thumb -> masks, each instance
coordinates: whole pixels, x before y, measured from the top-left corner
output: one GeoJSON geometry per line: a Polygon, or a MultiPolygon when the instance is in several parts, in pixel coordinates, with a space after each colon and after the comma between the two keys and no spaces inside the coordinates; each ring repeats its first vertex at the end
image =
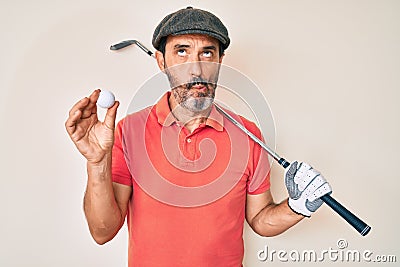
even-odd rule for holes
{"type": "Polygon", "coordinates": [[[108,109],[106,114],[105,116],[104,123],[106,127],[110,129],[114,129],[115,127],[115,123],[117,111],[117,109],[119,105],[119,101],[115,101],[114,105],[108,109]]]}
{"type": "Polygon", "coordinates": [[[289,194],[289,197],[293,199],[297,199],[300,197],[301,193],[301,192],[298,188],[297,184],[294,182],[294,178],[296,174],[298,162],[297,161],[293,161],[290,166],[286,169],[285,174],[285,184],[289,194]]]}
{"type": "Polygon", "coordinates": [[[296,173],[297,169],[298,162],[297,161],[293,161],[290,165],[285,171],[285,179],[286,183],[294,183],[294,177],[296,173]]]}

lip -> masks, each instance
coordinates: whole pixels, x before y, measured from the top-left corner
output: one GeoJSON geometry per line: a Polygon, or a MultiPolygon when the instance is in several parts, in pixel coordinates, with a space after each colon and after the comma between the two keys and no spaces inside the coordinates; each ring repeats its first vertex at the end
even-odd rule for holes
{"type": "Polygon", "coordinates": [[[203,85],[195,85],[191,87],[193,88],[191,89],[195,89],[198,90],[203,91],[207,90],[207,87],[203,85]]]}

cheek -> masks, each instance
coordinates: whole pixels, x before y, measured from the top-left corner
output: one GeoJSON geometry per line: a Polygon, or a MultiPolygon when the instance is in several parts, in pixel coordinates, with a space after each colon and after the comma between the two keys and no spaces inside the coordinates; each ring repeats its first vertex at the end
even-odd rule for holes
{"type": "Polygon", "coordinates": [[[219,70],[220,66],[218,63],[214,63],[215,62],[211,63],[205,63],[201,66],[203,66],[203,73],[211,80],[209,81],[213,81],[217,79],[219,75],[219,70]]]}
{"type": "Polygon", "coordinates": [[[177,98],[178,102],[183,99],[187,97],[188,93],[188,90],[182,86],[180,86],[173,89],[173,94],[176,100],[177,98]]]}
{"type": "Polygon", "coordinates": [[[165,62],[166,66],[173,66],[175,65],[184,63],[186,59],[186,57],[182,57],[172,53],[167,53],[169,54],[165,54],[165,62]]]}
{"type": "Polygon", "coordinates": [[[173,77],[174,84],[173,85],[174,87],[184,85],[191,81],[191,77],[190,73],[187,68],[186,64],[181,64],[168,68],[168,72],[171,77],[173,77]]]}

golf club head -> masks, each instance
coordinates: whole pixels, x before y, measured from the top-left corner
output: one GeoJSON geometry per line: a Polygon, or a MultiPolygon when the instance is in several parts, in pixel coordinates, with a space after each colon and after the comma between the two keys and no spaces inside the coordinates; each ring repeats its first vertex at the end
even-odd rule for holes
{"type": "Polygon", "coordinates": [[[139,41],[135,40],[126,40],[110,46],[110,50],[116,51],[131,45],[134,44],[138,46],[140,48],[150,56],[154,57],[154,53],[148,49],[142,44],[139,41]]]}

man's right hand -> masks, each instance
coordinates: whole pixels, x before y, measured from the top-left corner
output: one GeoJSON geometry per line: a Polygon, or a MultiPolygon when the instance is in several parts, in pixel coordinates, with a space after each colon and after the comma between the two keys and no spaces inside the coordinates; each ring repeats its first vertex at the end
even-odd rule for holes
{"type": "Polygon", "coordinates": [[[114,141],[114,134],[116,114],[119,103],[117,100],[113,106],[108,109],[103,123],[98,120],[96,103],[98,99],[100,91],[98,88],[89,97],[85,97],[75,104],[69,112],[69,116],[65,124],[66,129],[70,137],[82,155],[86,158],[89,163],[98,163],[103,160],[107,153],[110,153],[112,149],[114,141]]]}

